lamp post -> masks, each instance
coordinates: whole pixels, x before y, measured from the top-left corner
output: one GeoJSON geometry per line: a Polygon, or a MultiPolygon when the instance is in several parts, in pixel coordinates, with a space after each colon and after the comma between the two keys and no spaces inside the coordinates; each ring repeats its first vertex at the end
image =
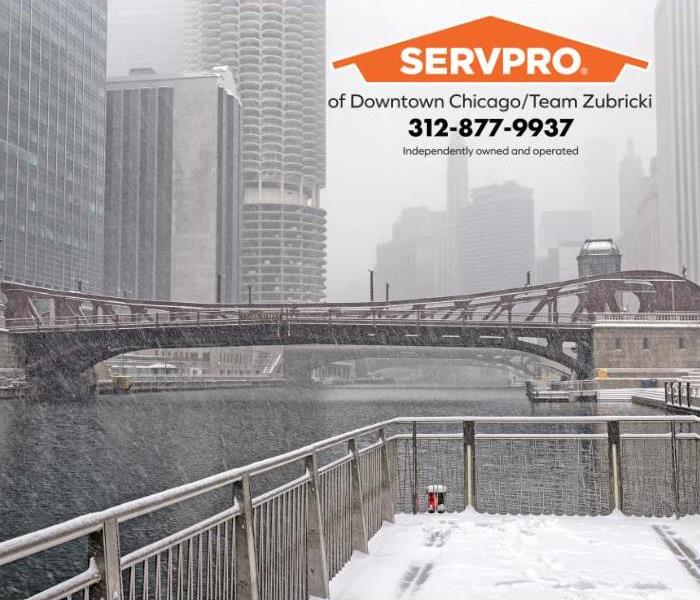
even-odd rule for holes
{"type": "Polygon", "coordinates": [[[374,271],[371,267],[369,270],[370,280],[370,302],[374,302],[374,271]]]}
{"type": "Polygon", "coordinates": [[[385,282],[385,302],[387,303],[389,302],[390,290],[390,286],[389,282],[385,282]]]}
{"type": "Polygon", "coordinates": [[[248,304],[251,305],[252,305],[252,285],[249,284],[248,287],[248,304]]]}

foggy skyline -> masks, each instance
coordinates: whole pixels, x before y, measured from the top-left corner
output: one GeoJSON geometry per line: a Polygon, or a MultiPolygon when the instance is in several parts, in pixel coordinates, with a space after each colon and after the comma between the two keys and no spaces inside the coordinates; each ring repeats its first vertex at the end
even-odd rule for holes
{"type": "MultiPolygon", "coordinates": [[[[590,86],[601,93],[654,93],[654,11],[657,0],[634,0],[623,2],[571,0],[565,3],[543,0],[525,3],[512,0],[462,2],[451,0],[433,3],[429,12],[419,0],[371,2],[364,0],[345,2],[334,0],[328,3],[327,60],[327,97],[345,92],[375,96],[402,95],[445,96],[456,91],[504,96],[519,92],[522,86],[426,84],[366,84],[355,68],[332,70],[331,61],[491,14],[581,41],[651,61],[648,71],[625,69],[617,84],[590,86]]],[[[417,144],[406,132],[409,118],[444,116],[454,120],[467,111],[405,111],[328,110],[328,184],[322,196],[322,206],[328,211],[328,300],[362,300],[366,294],[366,271],[375,261],[375,245],[390,238],[391,227],[404,206],[425,206],[431,209],[445,209],[447,160],[443,157],[419,158],[401,156],[401,147],[417,144]]],[[[585,154],[576,159],[470,159],[469,178],[471,187],[501,183],[511,179],[534,190],[536,225],[543,211],[590,208],[594,206],[584,198],[585,158],[585,154]]],[[[552,111],[552,116],[577,118],[573,129],[561,144],[586,146],[593,138],[607,137],[614,142],[612,173],[614,190],[613,213],[618,214],[617,174],[627,138],[631,137],[645,166],[656,151],[654,110],[650,111],[552,111]]],[[[528,91],[542,91],[551,95],[584,92],[581,86],[527,86],[528,91]]],[[[419,144],[427,147],[444,145],[444,140],[421,138],[419,144]]],[[[498,145],[508,144],[510,137],[496,137],[498,145]]],[[[485,117],[501,117],[493,111],[483,111],[485,117]]],[[[546,117],[545,110],[534,116],[546,117]]]]}
{"type": "MultiPolygon", "coordinates": [[[[467,2],[448,0],[432,3],[430,12],[417,0],[351,1],[330,0],[327,4],[326,98],[345,92],[369,96],[410,95],[445,96],[453,92],[482,93],[503,96],[518,93],[523,87],[491,85],[453,85],[367,84],[355,68],[333,70],[333,60],[491,14],[651,61],[647,71],[626,68],[617,83],[591,86],[597,92],[623,93],[654,93],[654,11],[657,0],[631,0],[624,2],[570,0],[565,6],[554,0],[533,0],[526,4],[513,0],[474,0],[467,2]]],[[[419,158],[401,156],[401,147],[417,143],[406,132],[410,117],[463,117],[468,111],[366,110],[327,110],[327,186],[321,194],[321,205],[328,213],[328,300],[358,300],[366,296],[366,269],[376,263],[376,245],[389,240],[392,227],[404,207],[423,206],[436,211],[446,209],[447,183],[445,157],[419,158]]],[[[551,117],[573,117],[577,120],[569,135],[557,143],[581,146],[582,154],[578,159],[473,158],[469,163],[469,180],[472,187],[515,181],[534,190],[536,226],[542,211],[580,209],[604,206],[604,201],[594,202],[586,198],[586,190],[603,188],[614,193],[611,206],[616,237],[618,208],[617,173],[628,138],[632,138],[644,166],[656,152],[655,110],[647,111],[551,111],[551,117]],[[594,138],[604,138],[613,142],[608,151],[614,163],[608,170],[609,181],[601,186],[586,184],[587,173],[585,147],[595,144],[594,138]]],[[[168,57],[174,52],[172,38],[185,39],[180,31],[166,40],[164,27],[142,25],[149,38],[138,52],[148,52],[156,66],[170,63],[157,52],[158,47],[168,57]]],[[[114,46],[124,46],[124,27],[111,28],[108,43],[108,74],[124,73],[129,61],[115,59],[114,46]]],[[[158,0],[148,7],[151,14],[159,7],[174,11],[172,19],[165,20],[170,28],[186,11],[186,0],[158,0]]],[[[581,93],[582,86],[539,86],[526,89],[551,94],[581,93]]],[[[112,11],[126,10],[141,4],[132,0],[111,0],[110,27],[114,22],[112,11]]],[[[422,138],[421,145],[440,146],[445,140],[422,138]]],[[[516,139],[498,135],[494,143],[504,145],[516,139]]],[[[504,116],[493,111],[482,111],[484,117],[504,116]]],[[[549,117],[548,111],[538,111],[534,116],[549,117]]],[[[171,64],[178,67],[177,55],[171,64]]],[[[138,45],[128,51],[136,54],[138,45]]]]}

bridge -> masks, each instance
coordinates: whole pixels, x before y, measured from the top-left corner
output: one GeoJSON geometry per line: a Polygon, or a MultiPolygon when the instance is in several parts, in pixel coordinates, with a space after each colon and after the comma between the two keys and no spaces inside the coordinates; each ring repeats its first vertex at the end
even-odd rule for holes
{"type": "Polygon", "coordinates": [[[580,377],[589,377],[593,368],[593,330],[597,321],[610,318],[684,313],[690,319],[700,307],[700,289],[696,284],[677,275],[655,271],[630,271],[533,286],[455,296],[367,303],[329,303],[294,305],[225,305],[137,300],[42,288],[4,281],[1,288],[6,298],[5,320],[4,366],[23,369],[36,396],[66,395],[81,396],[95,392],[89,369],[97,363],[125,352],[154,348],[320,344],[374,346],[502,348],[524,352],[559,363],[580,377]]]}

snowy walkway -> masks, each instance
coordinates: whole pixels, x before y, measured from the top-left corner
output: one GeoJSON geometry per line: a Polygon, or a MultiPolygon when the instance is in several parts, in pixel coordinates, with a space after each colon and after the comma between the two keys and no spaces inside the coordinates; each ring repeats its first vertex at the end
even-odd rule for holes
{"type": "Polygon", "coordinates": [[[356,553],[350,563],[331,583],[331,600],[489,600],[606,600],[639,599],[698,600],[700,596],[700,517],[686,517],[679,520],[624,517],[620,515],[601,517],[515,516],[484,515],[469,511],[462,514],[398,516],[395,524],[384,526],[370,544],[370,556],[356,553]]]}

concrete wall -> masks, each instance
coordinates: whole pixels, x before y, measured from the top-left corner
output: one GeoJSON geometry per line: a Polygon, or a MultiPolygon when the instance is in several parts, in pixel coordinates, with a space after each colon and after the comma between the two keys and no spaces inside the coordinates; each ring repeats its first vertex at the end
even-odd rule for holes
{"type": "Polygon", "coordinates": [[[622,324],[599,324],[593,326],[593,368],[622,369],[675,369],[700,368],[700,325],[684,324],[652,324],[639,325],[620,323],[622,324]]]}
{"type": "Polygon", "coordinates": [[[177,150],[174,154],[173,171],[172,259],[173,265],[171,277],[171,300],[196,302],[216,302],[217,196],[217,88],[215,80],[196,80],[188,80],[182,85],[175,85],[176,92],[173,145],[177,150]]]}

